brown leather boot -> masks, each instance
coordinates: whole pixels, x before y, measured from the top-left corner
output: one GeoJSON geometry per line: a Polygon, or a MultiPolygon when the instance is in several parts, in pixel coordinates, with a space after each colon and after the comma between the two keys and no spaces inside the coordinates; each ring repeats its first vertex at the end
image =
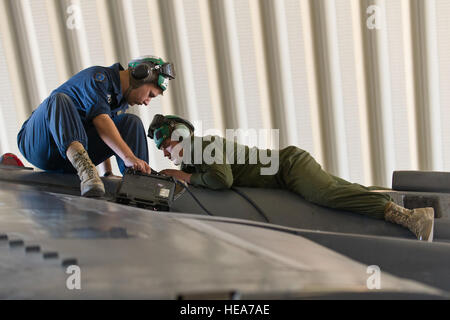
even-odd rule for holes
{"type": "Polygon", "coordinates": [[[417,239],[425,241],[432,242],[433,238],[434,222],[434,209],[430,207],[424,208],[411,209],[407,209],[398,205],[393,202],[389,202],[385,208],[385,220],[401,225],[407,228],[416,235],[417,239]]]}
{"type": "Polygon", "coordinates": [[[96,168],[89,157],[88,154],[84,148],[81,149],[77,148],[69,148],[67,152],[67,156],[69,160],[77,171],[79,177],[81,181],[80,190],[81,188],[81,195],[87,197],[101,197],[105,195],[105,189],[102,181],[100,178],[96,168]]]}

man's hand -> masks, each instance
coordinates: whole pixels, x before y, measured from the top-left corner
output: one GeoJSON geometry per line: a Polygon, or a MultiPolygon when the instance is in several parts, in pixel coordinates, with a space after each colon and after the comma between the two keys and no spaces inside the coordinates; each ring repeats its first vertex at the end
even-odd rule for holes
{"type": "Polygon", "coordinates": [[[112,120],[109,115],[105,114],[100,114],[93,119],[93,123],[100,137],[124,162],[126,167],[132,167],[133,169],[147,173],[151,173],[150,166],[144,161],[136,157],[132,151],[126,143],[122,138],[117,128],[112,120]]]}
{"type": "Polygon", "coordinates": [[[192,174],[186,173],[180,170],[170,169],[164,169],[166,170],[162,170],[160,173],[165,175],[168,176],[174,177],[175,179],[180,180],[184,182],[190,183],[190,179],[191,175],[192,174]]]}
{"type": "Polygon", "coordinates": [[[129,157],[125,157],[124,162],[126,167],[131,167],[136,170],[149,174],[151,173],[151,169],[149,165],[144,161],[140,159],[133,155],[134,156],[129,157]]]}

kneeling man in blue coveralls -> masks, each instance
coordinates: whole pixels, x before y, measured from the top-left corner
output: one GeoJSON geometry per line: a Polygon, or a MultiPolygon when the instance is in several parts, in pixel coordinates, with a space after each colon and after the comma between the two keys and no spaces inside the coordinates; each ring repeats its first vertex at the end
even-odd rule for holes
{"type": "Polygon", "coordinates": [[[81,71],[52,92],[48,98],[44,100],[23,125],[18,135],[18,146],[24,157],[35,166],[46,171],[77,173],[81,181],[81,195],[88,197],[101,197],[106,192],[95,165],[103,164],[106,171],[111,172],[110,156],[115,155],[121,173],[128,167],[147,173],[152,172],[148,163],[148,149],[145,130],[141,121],[136,115],[123,113],[130,105],[141,104],[148,105],[151,99],[161,94],[167,89],[168,81],[175,78],[175,71],[172,64],[164,62],[160,57],[146,56],[130,61],[127,71],[118,63],[108,67],[94,66],[81,71]]]}

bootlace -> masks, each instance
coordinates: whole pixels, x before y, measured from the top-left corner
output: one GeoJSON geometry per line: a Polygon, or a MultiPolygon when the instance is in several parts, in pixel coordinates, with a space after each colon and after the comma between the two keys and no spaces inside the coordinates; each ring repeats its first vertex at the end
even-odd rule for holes
{"type": "Polygon", "coordinates": [[[408,211],[410,209],[402,208],[394,204],[392,204],[388,211],[389,213],[386,217],[392,222],[406,226],[410,217],[412,212],[408,211]]]}
{"type": "Polygon", "coordinates": [[[79,161],[79,166],[80,170],[79,172],[80,174],[84,172],[88,175],[88,179],[90,179],[95,178],[96,174],[96,170],[95,168],[89,159],[83,154],[79,154],[77,161],[79,161]]]}
{"type": "Polygon", "coordinates": [[[95,169],[91,163],[88,160],[84,159],[82,161],[82,166],[87,174],[89,178],[93,178],[95,175],[94,171],[95,169]]]}

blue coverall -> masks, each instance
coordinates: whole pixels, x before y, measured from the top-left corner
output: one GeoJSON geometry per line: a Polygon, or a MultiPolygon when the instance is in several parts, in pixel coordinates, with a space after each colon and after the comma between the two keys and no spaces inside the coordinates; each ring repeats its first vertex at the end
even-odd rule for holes
{"type": "Polygon", "coordinates": [[[119,168],[122,173],[126,169],[124,163],[102,140],[92,122],[95,117],[101,114],[108,114],[115,124],[123,139],[138,158],[148,163],[148,149],[145,131],[141,120],[135,115],[123,113],[117,114],[121,111],[125,111],[129,106],[122,94],[119,71],[124,70],[121,64],[117,63],[109,67],[94,66],[81,71],[52,92],[49,97],[44,100],[23,125],[17,137],[19,150],[28,161],[37,167],[46,171],[65,172],[76,172],[67,158],[66,153],[68,146],[75,141],[79,141],[87,151],[93,163],[98,165],[115,154],[119,168]]]}

